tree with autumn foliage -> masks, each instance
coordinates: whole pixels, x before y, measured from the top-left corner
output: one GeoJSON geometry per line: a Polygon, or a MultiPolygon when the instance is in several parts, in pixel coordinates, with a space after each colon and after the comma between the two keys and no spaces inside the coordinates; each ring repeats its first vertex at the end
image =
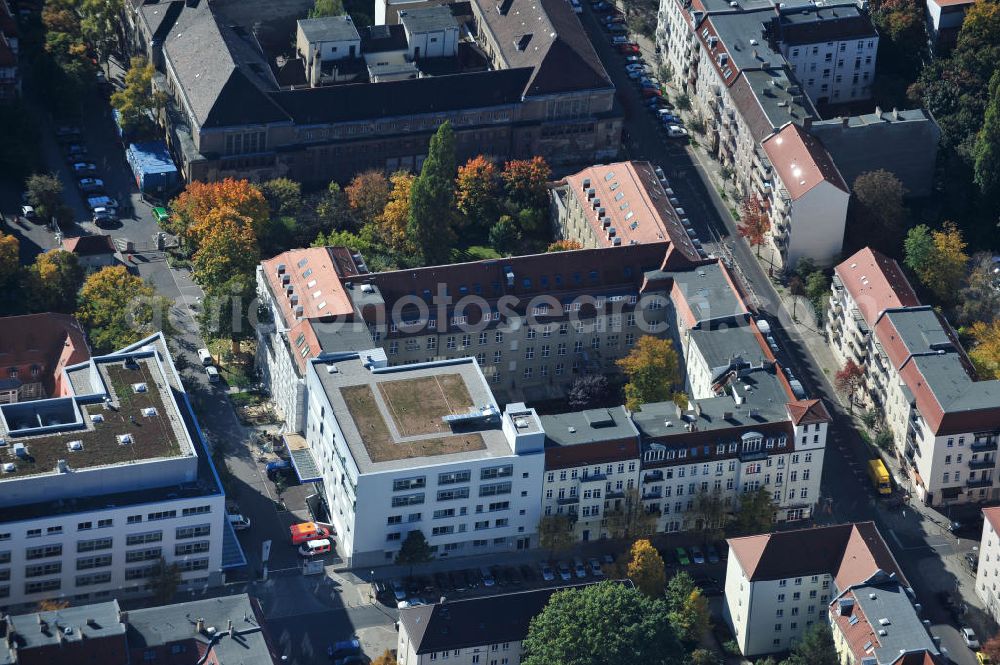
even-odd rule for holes
{"type": "Polygon", "coordinates": [[[760,199],[754,195],[745,198],[741,205],[740,221],[737,228],[739,235],[745,238],[750,245],[757,248],[757,255],[760,256],[760,248],[766,241],[766,236],[770,229],[770,221],[766,212],[763,208],[760,199]]]}
{"type": "Polygon", "coordinates": [[[382,171],[372,169],[357,174],[344,189],[349,206],[354,212],[361,224],[375,223],[382,214],[389,200],[390,192],[390,182],[382,171]]]}
{"type": "Polygon", "coordinates": [[[985,641],[979,651],[989,658],[992,663],[1000,663],[1000,635],[995,635],[995,636],[985,641]]]}
{"type": "Polygon", "coordinates": [[[864,376],[864,370],[852,359],[848,359],[843,368],[836,373],[834,381],[834,387],[848,398],[849,410],[853,411],[856,392],[861,387],[864,376]]]}
{"type": "Polygon", "coordinates": [[[0,287],[7,287],[20,270],[19,253],[19,241],[16,235],[0,233],[0,287]]]}
{"type": "Polygon", "coordinates": [[[969,258],[965,251],[967,245],[961,232],[953,222],[945,222],[940,230],[931,231],[926,225],[919,225],[909,230],[904,241],[905,264],[916,273],[922,284],[928,288],[941,302],[948,303],[953,302],[964,279],[969,258]]]}
{"type": "Polygon", "coordinates": [[[582,249],[583,245],[579,241],[568,239],[560,239],[550,244],[545,251],[548,253],[575,250],[582,249]]]}
{"type": "Polygon", "coordinates": [[[627,376],[628,382],[625,387],[626,407],[632,411],[638,411],[643,404],[667,401],[672,398],[674,385],[679,381],[679,367],[678,356],[670,340],[645,335],[640,338],[627,356],[618,360],[617,364],[627,376]]]}
{"type": "Polygon", "coordinates": [[[104,268],[90,275],[84,283],[79,293],[76,317],[88,330],[88,337],[95,352],[108,353],[133,343],[159,330],[167,329],[169,304],[166,299],[156,297],[154,289],[138,277],[134,276],[122,265],[104,268]]]}
{"type": "Polygon", "coordinates": [[[57,249],[36,256],[34,264],[27,268],[25,280],[31,308],[35,311],[44,312],[48,311],[70,313],[75,309],[77,294],[83,281],[84,273],[76,254],[57,249]]]}
{"type": "Polygon", "coordinates": [[[402,170],[392,174],[390,179],[392,186],[391,192],[382,212],[377,218],[374,224],[382,241],[394,252],[411,252],[412,248],[407,233],[407,226],[409,221],[411,189],[415,178],[412,174],[402,170]]]}
{"type": "Polygon", "coordinates": [[[651,598],[662,598],[666,581],[664,562],[658,551],[654,548],[650,541],[645,539],[635,540],[632,546],[626,572],[628,577],[642,593],[651,598]]]}
{"type": "Polygon", "coordinates": [[[397,665],[397,660],[395,656],[392,651],[386,649],[383,654],[372,661],[372,665],[397,665]]]}
{"type": "Polygon", "coordinates": [[[501,176],[506,195],[510,202],[518,209],[542,209],[546,207],[548,202],[548,191],[547,184],[551,177],[551,169],[545,160],[539,155],[529,160],[512,160],[505,163],[501,176]]]}
{"type": "Polygon", "coordinates": [[[968,353],[981,379],[1000,379],[1000,318],[989,323],[977,322],[971,327],[971,334],[975,341],[974,345],[968,353]]]}
{"type": "Polygon", "coordinates": [[[156,73],[154,65],[143,56],[132,57],[129,68],[124,77],[125,86],[112,94],[110,99],[112,106],[120,113],[120,122],[125,133],[151,129],[154,124],[154,118],[164,107],[168,98],[166,93],[153,88],[153,79],[156,73]]]}
{"type": "Polygon", "coordinates": [[[167,223],[167,230],[181,237],[187,242],[195,241],[193,249],[197,249],[197,239],[191,235],[202,236],[212,228],[198,223],[214,210],[224,208],[232,209],[238,215],[251,221],[255,237],[259,238],[265,235],[270,218],[269,204],[260,189],[249,181],[228,178],[221,181],[208,183],[197,181],[190,182],[182,193],[170,203],[171,212],[170,219],[167,223]]]}
{"type": "Polygon", "coordinates": [[[214,209],[204,216],[189,230],[196,243],[197,249],[192,257],[194,280],[207,289],[223,283],[236,276],[241,276],[250,282],[260,260],[260,253],[254,231],[253,219],[239,214],[234,208],[224,207],[214,209]]]}
{"type": "Polygon", "coordinates": [[[467,225],[483,231],[489,230],[499,217],[499,175],[496,165],[482,154],[470,159],[458,169],[455,185],[455,199],[456,207],[466,220],[467,225]]]}

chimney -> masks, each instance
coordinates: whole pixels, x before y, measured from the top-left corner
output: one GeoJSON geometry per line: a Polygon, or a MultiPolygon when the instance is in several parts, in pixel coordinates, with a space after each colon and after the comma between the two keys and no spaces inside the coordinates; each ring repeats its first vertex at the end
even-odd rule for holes
{"type": "Polygon", "coordinates": [[[235,630],[234,625],[232,620],[230,619],[228,622],[228,633],[230,638],[233,638],[235,635],[235,630]]]}
{"type": "Polygon", "coordinates": [[[898,108],[894,107],[892,111],[893,118],[897,121],[901,119],[900,114],[898,108]]]}
{"type": "Polygon", "coordinates": [[[881,120],[882,118],[882,112],[881,107],[877,105],[875,108],[874,114],[881,120]]]}
{"type": "Polygon", "coordinates": [[[841,120],[842,127],[846,129],[847,128],[849,127],[849,117],[845,116],[844,116],[840,118],[841,120]]]}
{"type": "Polygon", "coordinates": [[[205,620],[202,618],[198,618],[196,622],[195,628],[197,633],[205,633],[205,620]]]}
{"type": "Polygon", "coordinates": [[[803,130],[807,131],[811,130],[812,123],[813,121],[812,117],[808,116],[803,118],[802,122],[802,126],[803,130]]]}
{"type": "Polygon", "coordinates": [[[700,403],[698,402],[694,402],[693,405],[694,410],[696,417],[700,417],[702,414],[702,407],[700,403]]]}
{"type": "Polygon", "coordinates": [[[129,620],[129,615],[127,611],[119,610],[118,615],[118,622],[122,624],[127,624],[129,620]]]}

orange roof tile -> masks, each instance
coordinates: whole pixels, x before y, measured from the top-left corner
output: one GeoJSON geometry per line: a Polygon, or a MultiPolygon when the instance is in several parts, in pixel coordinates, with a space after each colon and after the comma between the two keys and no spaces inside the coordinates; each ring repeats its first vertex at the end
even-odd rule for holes
{"type": "Polygon", "coordinates": [[[287,324],[291,326],[296,319],[328,318],[353,315],[353,305],[342,284],[339,271],[330,248],[307,248],[287,251],[271,259],[262,262],[264,273],[287,324]],[[295,307],[302,307],[299,312],[295,307]],[[289,294],[288,287],[293,288],[289,294]]]}
{"type": "Polygon", "coordinates": [[[990,507],[988,508],[984,508],[982,512],[986,520],[988,520],[995,532],[1000,533],[1000,507],[990,507]]]}
{"type": "Polygon", "coordinates": [[[850,191],[829,154],[819,141],[794,123],[789,123],[779,131],[766,139],[761,144],[785,188],[793,200],[800,198],[812,189],[823,182],[827,182],[846,193],[850,191]]]}
{"type": "Polygon", "coordinates": [[[49,396],[64,395],[67,389],[62,383],[62,370],[67,366],[83,362],[90,358],[90,352],[83,329],[74,317],[59,313],[42,313],[29,315],[7,317],[0,319],[0,370],[15,368],[28,377],[31,367],[37,367],[42,375],[42,382],[49,396]]]}
{"type": "Polygon", "coordinates": [[[835,272],[857,305],[868,326],[874,326],[880,315],[887,309],[902,307],[917,306],[920,302],[907,279],[896,261],[870,248],[866,247],[835,267],[835,272]]]}
{"type": "Polygon", "coordinates": [[[800,400],[788,403],[787,407],[792,421],[796,425],[830,422],[832,419],[821,399],[812,399],[810,400],[800,400]]]}

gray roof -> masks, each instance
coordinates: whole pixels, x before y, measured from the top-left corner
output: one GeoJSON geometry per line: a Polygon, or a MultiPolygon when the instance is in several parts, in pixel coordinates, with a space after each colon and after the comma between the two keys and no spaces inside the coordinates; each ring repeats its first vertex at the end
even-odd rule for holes
{"type": "Polygon", "coordinates": [[[715,325],[721,322],[734,322],[747,319],[748,314],[740,296],[735,290],[719,262],[711,262],[680,271],[648,271],[645,276],[652,281],[667,278],[672,279],[680,291],[697,325],[707,324],[715,325]]]}
{"type": "Polygon", "coordinates": [[[747,124],[755,140],[759,142],[790,122],[802,125],[805,118],[813,118],[818,117],[810,101],[790,74],[786,66],[780,66],[742,71],[740,76],[730,88],[730,96],[747,124]]]}
{"type": "Polygon", "coordinates": [[[235,595],[130,611],[128,617],[128,641],[131,649],[153,648],[192,639],[207,645],[214,643],[211,649],[220,663],[239,663],[243,665],[273,665],[273,660],[259,620],[259,614],[247,594],[235,595]],[[204,619],[206,630],[203,634],[196,631],[197,619],[204,619]],[[235,632],[231,638],[227,632],[230,621],[235,632]]]}
{"type": "Polygon", "coordinates": [[[403,10],[399,12],[400,21],[407,31],[412,34],[418,34],[443,31],[451,29],[458,30],[458,24],[448,5],[440,5],[436,6],[403,10]]]}
{"type": "Polygon", "coordinates": [[[546,446],[567,446],[617,440],[629,437],[637,437],[638,433],[622,405],[610,408],[592,409],[554,415],[539,416],[546,435],[546,446]]]}
{"type": "Polygon", "coordinates": [[[772,8],[732,13],[711,14],[709,20],[714,27],[721,41],[725,44],[731,60],[740,70],[760,68],[765,62],[774,65],[784,64],[784,58],[780,53],[772,49],[765,34],[765,23],[769,23],[774,14],[772,8]],[[750,39],[756,40],[756,44],[750,45],[750,39]]]}
{"type": "Polygon", "coordinates": [[[691,438],[691,434],[685,430],[685,423],[693,423],[696,431],[700,432],[760,426],[770,423],[786,423],[791,421],[786,404],[794,400],[785,390],[774,369],[752,371],[729,385],[724,395],[692,401],[686,414],[682,414],[674,402],[664,402],[642,405],[641,410],[632,414],[632,419],[643,436],[648,438],[679,437],[691,438]]]}
{"type": "MultiPolygon", "coordinates": [[[[939,653],[937,648],[915,609],[912,600],[898,580],[890,580],[885,582],[859,585],[852,587],[855,602],[875,633],[878,645],[873,652],[879,665],[887,665],[897,662],[902,652],[921,652],[926,651],[936,655],[939,653]],[[881,619],[887,619],[889,623],[882,624],[881,619]]],[[[875,577],[884,577],[884,573],[877,573],[875,577]]],[[[836,612],[836,603],[830,611],[836,612]]]]}
{"type": "Polygon", "coordinates": [[[0,645],[0,664],[18,663],[17,653],[36,648],[60,645],[67,649],[73,648],[74,644],[92,640],[125,635],[125,627],[119,620],[119,606],[116,600],[106,602],[27,614],[7,616],[6,635],[12,636],[13,647],[17,648],[13,650],[6,639],[0,645]]]}
{"type": "Polygon", "coordinates": [[[332,353],[357,352],[372,349],[378,346],[374,341],[367,325],[362,322],[326,322],[319,320],[313,320],[310,324],[323,352],[332,353]]]}
{"type": "Polygon", "coordinates": [[[689,332],[689,343],[693,344],[705,359],[711,373],[713,381],[717,380],[729,370],[742,367],[764,367],[770,360],[762,348],[756,335],[747,323],[736,327],[726,327],[711,329],[694,329],[689,332]]]}
{"type": "Polygon", "coordinates": [[[360,41],[361,37],[350,16],[349,15],[305,19],[297,20],[297,26],[303,33],[309,43],[340,41],[360,41]]]}
{"type": "Polygon", "coordinates": [[[790,45],[799,45],[875,37],[877,33],[869,18],[854,2],[850,1],[842,4],[826,4],[807,8],[801,7],[791,9],[783,8],[781,18],[781,40],[790,45]]]}

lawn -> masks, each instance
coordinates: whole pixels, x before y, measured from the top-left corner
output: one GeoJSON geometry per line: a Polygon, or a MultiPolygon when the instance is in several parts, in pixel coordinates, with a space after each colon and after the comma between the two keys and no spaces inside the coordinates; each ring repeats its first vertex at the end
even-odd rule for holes
{"type": "Polygon", "coordinates": [[[450,430],[441,420],[442,416],[467,411],[473,404],[468,392],[460,375],[451,374],[383,382],[379,383],[379,389],[382,397],[389,408],[397,430],[404,437],[433,434],[450,430]]]}
{"type": "MultiPolygon", "coordinates": [[[[394,440],[375,400],[374,394],[368,385],[341,387],[340,392],[355,423],[367,452],[373,463],[424,456],[442,455],[484,449],[485,445],[481,436],[477,433],[400,442],[394,440]]],[[[393,383],[408,383],[407,380],[393,383]]]]}

